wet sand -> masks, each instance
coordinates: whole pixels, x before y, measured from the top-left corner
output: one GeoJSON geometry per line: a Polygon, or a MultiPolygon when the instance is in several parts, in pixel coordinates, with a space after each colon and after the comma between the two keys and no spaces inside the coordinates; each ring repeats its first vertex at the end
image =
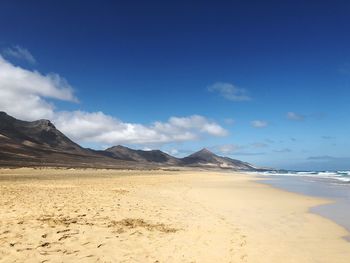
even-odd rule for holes
{"type": "Polygon", "coordinates": [[[254,263],[293,262],[327,262],[348,263],[350,256],[350,243],[341,238],[347,235],[347,231],[330,220],[308,212],[311,207],[328,203],[329,200],[306,196],[283,191],[254,181],[254,177],[240,174],[196,171],[135,171],[32,169],[1,169],[0,174],[0,262],[250,262],[254,263]]]}
{"type": "MultiPolygon", "coordinates": [[[[267,176],[264,175],[260,177],[263,178],[263,182],[275,187],[285,190],[306,195],[324,198],[332,200],[332,203],[320,205],[320,206],[313,207],[309,210],[312,212],[328,218],[334,221],[338,224],[344,227],[350,232],[350,184],[346,182],[342,182],[334,179],[327,179],[310,176],[281,176],[283,175],[267,176]]],[[[350,241],[350,235],[345,238],[350,241]]]]}

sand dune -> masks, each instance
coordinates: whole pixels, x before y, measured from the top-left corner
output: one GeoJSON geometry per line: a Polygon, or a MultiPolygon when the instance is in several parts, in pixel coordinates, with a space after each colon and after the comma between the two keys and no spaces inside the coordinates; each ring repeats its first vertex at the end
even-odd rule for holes
{"type": "Polygon", "coordinates": [[[254,262],[325,262],[349,263],[350,253],[350,244],[341,238],[347,234],[345,230],[327,219],[307,212],[309,207],[329,201],[284,192],[255,182],[245,175],[211,172],[177,171],[136,171],[29,169],[20,169],[10,170],[2,169],[0,175],[0,262],[254,262]]]}

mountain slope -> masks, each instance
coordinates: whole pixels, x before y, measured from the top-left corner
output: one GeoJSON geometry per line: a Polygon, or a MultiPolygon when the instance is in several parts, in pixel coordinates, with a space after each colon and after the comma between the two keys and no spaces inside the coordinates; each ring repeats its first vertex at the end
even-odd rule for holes
{"type": "Polygon", "coordinates": [[[8,166],[30,166],[34,165],[47,166],[92,167],[118,167],[122,165],[129,165],[128,163],[124,163],[97,153],[88,149],[83,148],[72,141],[62,133],[48,120],[41,120],[30,122],[18,120],[8,115],[4,112],[0,112],[0,164],[8,166]]]}
{"type": "Polygon", "coordinates": [[[231,169],[240,170],[254,170],[256,169],[253,165],[237,160],[226,157],[218,156],[205,148],[201,150],[181,159],[182,163],[186,166],[199,167],[206,167],[231,169]]]}
{"type": "Polygon", "coordinates": [[[113,157],[118,159],[125,160],[140,162],[148,162],[157,164],[172,165],[178,165],[182,162],[180,160],[163,152],[159,150],[143,151],[145,150],[135,150],[124,146],[118,145],[119,146],[114,146],[105,150],[107,152],[113,153],[113,157]]]}
{"type": "Polygon", "coordinates": [[[51,149],[57,151],[64,151],[74,153],[86,154],[88,151],[72,141],[59,131],[55,127],[49,120],[41,120],[29,122],[18,120],[10,116],[3,112],[0,112],[0,134],[4,137],[13,141],[13,142],[28,146],[35,147],[39,147],[51,149]]]}

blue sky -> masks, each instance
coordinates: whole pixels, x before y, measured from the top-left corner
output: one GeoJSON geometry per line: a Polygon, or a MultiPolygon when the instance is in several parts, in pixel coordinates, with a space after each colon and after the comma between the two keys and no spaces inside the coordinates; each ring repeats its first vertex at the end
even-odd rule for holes
{"type": "Polygon", "coordinates": [[[349,111],[350,85],[350,3],[346,1],[190,1],[127,1],[0,1],[0,48],[4,75],[2,80],[0,74],[0,109],[22,119],[51,118],[56,126],[86,147],[103,148],[118,143],[144,149],[157,148],[182,156],[206,146],[219,154],[251,162],[258,165],[292,169],[350,169],[349,111]],[[23,76],[23,83],[36,83],[36,86],[18,86],[18,76],[23,76]],[[19,108],[8,101],[25,101],[19,108]]]}

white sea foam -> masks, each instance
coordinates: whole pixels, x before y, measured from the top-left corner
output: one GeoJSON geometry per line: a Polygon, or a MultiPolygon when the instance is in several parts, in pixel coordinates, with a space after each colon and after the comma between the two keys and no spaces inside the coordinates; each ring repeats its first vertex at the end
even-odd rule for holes
{"type": "Polygon", "coordinates": [[[350,171],[320,171],[322,172],[314,171],[300,171],[296,172],[294,171],[265,171],[263,172],[253,172],[253,174],[257,174],[275,176],[273,175],[286,176],[293,176],[308,177],[313,178],[330,179],[337,180],[343,182],[350,183],[350,171]]]}

